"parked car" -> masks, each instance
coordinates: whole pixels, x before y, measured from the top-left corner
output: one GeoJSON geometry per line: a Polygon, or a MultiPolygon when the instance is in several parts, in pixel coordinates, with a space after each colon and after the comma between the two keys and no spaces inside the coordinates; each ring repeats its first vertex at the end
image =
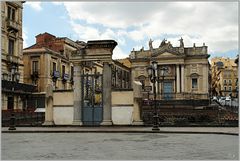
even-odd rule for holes
{"type": "Polygon", "coordinates": [[[227,96],[225,100],[225,105],[231,106],[231,97],[229,96],[227,96]]]}
{"type": "Polygon", "coordinates": [[[227,101],[231,101],[231,97],[229,96],[227,96],[225,100],[227,101]]]}
{"type": "Polygon", "coordinates": [[[213,96],[212,100],[215,101],[217,101],[218,100],[216,96],[213,96]]]}
{"type": "Polygon", "coordinates": [[[225,99],[227,98],[223,97],[220,97],[218,101],[221,105],[225,105],[225,99]]]}

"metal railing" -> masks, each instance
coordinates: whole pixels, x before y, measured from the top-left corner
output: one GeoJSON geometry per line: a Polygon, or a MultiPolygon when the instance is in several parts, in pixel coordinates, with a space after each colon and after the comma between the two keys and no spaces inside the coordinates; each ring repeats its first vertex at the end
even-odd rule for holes
{"type": "Polygon", "coordinates": [[[45,114],[44,112],[42,113],[38,112],[34,112],[34,109],[30,109],[25,111],[20,111],[14,110],[16,111],[10,110],[2,110],[2,126],[4,127],[8,127],[10,124],[10,120],[12,113],[14,113],[16,126],[41,126],[44,122],[45,118],[45,114]]]}
{"type": "Polygon", "coordinates": [[[19,83],[12,81],[2,80],[2,91],[13,91],[24,92],[31,93],[36,91],[36,86],[27,84],[19,83]]]}
{"type": "MultiPolygon", "coordinates": [[[[209,94],[193,93],[165,93],[163,94],[157,94],[157,100],[179,100],[190,99],[188,100],[194,99],[192,100],[199,99],[207,99],[209,98],[209,94]]],[[[145,93],[144,96],[145,99],[153,99],[153,93],[145,93]]]]}

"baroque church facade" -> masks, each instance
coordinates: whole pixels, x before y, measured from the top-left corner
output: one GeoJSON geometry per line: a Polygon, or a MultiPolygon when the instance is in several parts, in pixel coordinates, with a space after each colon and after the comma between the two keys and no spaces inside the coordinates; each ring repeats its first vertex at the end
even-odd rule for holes
{"type": "Polygon", "coordinates": [[[180,45],[177,47],[173,47],[170,41],[163,40],[158,48],[152,48],[152,40],[149,41],[149,50],[144,50],[144,48],[138,51],[131,51],[129,58],[132,64],[132,81],[138,81],[142,83],[142,92],[144,96],[149,98],[153,98],[153,83],[149,79],[147,69],[152,63],[154,61],[158,63],[157,70],[157,77],[156,86],[157,100],[187,100],[192,99],[207,100],[209,97],[209,68],[210,66],[208,61],[209,55],[207,50],[207,46],[203,42],[203,46],[196,46],[194,42],[193,47],[185,47],[182,37],[179,41],[180,41],[180,45]],[[146,96],[146,91],[147,87],[150,87],[150,91],[148,90],[146,96]],[[163,68],[168,69],[163,72],[162,71],[163,68]]]}

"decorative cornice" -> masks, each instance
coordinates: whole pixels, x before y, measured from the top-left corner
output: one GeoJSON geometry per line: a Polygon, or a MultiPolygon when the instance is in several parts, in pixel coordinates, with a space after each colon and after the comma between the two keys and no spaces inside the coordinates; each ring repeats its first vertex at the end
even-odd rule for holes
{"type": "Polygon", "coordinates": [[[112,40],[96,40],[92,41],[88,41],[86,47],[87,48],[111,48],[112,50],[116,47],[117,43],[116,41],[112,40]]]}

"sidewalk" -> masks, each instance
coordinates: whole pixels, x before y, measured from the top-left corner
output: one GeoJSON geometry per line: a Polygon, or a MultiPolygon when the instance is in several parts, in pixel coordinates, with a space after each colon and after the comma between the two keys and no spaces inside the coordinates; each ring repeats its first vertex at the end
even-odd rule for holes
{"type": "Polygon", "coordinates": [[[105,126],[97,127],[72,127],[68,126],[66,127],[16,127],[16,130],[8,130],[8,127],[2,127],[2,133],[186,133],[207,134],[219,134],[238,135],[239,133],[239,128],[237,127],[160,127],[160,131],[152,131],[152,127],[140,127],[132,126],[134,127],[126,126],[109,126],[103,127],[105,126]]]}

